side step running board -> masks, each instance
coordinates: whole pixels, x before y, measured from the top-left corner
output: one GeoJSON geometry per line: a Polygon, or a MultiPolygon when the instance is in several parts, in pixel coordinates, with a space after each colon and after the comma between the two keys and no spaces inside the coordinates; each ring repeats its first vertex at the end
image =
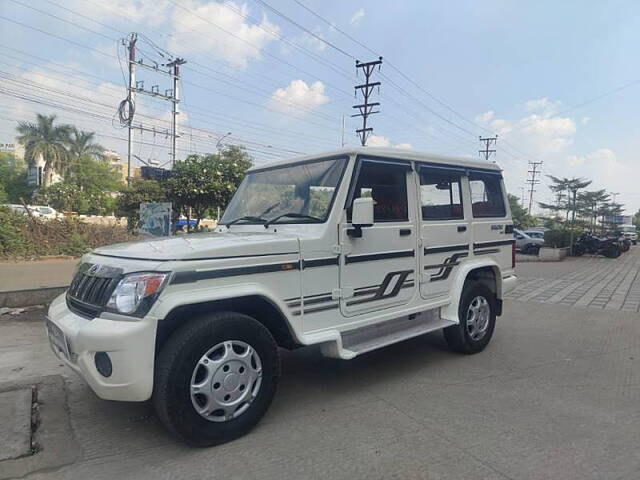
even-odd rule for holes
{"type": "Polygon", "coordinates": [[[414,317],[401,317],[397,319],[363,327],[343,332],[341,336],[342,345],[338,345],[340,342],[333,342],[329,345],[323,345],[322,352],[327,356],[345,359],[351,359],[361,354],[433,331],[447,327],[456,323],[440,318],[440,308],[425,312],[421,313],[414,317]]]}

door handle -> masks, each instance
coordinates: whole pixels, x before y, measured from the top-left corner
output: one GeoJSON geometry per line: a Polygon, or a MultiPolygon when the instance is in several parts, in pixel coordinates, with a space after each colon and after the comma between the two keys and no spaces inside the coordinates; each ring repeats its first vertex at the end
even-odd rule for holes
{"type": "Polygon", "coordinates": [[[402,236],[406,236],[411,234],[411,229],[407,228],[404,228],[399,230],[399,235],[402,236]]]}
{"type": "Polygon", "coordinates": [[[465,232],[467,229],[468,228],[464,225],[461,225],[457,226],[457,231],[460,232],[465,232]]]}

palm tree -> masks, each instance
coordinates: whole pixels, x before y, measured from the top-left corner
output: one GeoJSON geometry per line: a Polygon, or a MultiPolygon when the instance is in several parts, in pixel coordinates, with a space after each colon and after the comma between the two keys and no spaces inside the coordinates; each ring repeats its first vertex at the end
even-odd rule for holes
{"type": "Polygon", "coordinates": [[[19,122],[17,129],[18,135],[17,140],[25,147],[25,159],[30,166],[35,166],[36,161],[41,155],[45,163],[43,171],[43,186],[45,187],[51,184],[54,172],[64,173],[68,167],[69,155],[66,147],[68,142],[71,129],[70,125],[54,125],[56,115],[48,115],[37,114],[36,123],[28,122],[19,122]]]}
{"type": "Polygon", "coordinates": [[[90,156],[94,158],[101,159],[104,157],[104,147],[101,145],[93,141],[96,133],[79,130],[72,126],[69,142],[69,152],[75,159],[84,156],[90,156]]]}

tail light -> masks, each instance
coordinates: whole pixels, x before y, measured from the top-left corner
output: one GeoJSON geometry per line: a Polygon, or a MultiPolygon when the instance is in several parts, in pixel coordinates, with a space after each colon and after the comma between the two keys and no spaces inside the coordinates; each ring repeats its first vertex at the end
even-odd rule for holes
{"type": "Polygon", "coordinates": [[[512,268],[515,268],[516,266],[516,249],[515,242],[512,242],[511,256],[512,260],[512,268]]]}

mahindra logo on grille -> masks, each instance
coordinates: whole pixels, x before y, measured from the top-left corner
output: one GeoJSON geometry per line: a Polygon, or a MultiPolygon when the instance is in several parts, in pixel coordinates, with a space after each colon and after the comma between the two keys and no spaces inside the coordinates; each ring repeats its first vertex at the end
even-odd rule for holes
{"type": "Polygon", "coordinates": [[[100,271],[102,267],[102,266],[98,264],[95,264],[91,266],[87,272],[90,275],[97,275],[100,271]]]}

